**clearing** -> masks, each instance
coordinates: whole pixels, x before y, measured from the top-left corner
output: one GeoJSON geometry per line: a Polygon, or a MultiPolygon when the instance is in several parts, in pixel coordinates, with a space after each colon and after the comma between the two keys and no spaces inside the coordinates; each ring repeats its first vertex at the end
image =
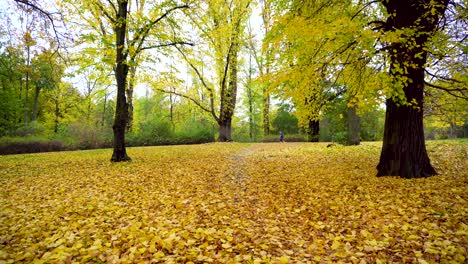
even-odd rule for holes
{"type": "Polygon", "coordinates": [[[110,163],[111,150],[99,150],[2,156],[0,160],[0,263],[27,262],[47,263],[66,262],[120,262],[205,263],[310,263],[340,261],[358,263],[364,261],[374,263],[378,261],[408,263],[463,262],[467,259],[468,237],[468,140],[452,141],[428,141],[428,149],[431,161],[441,175],[425,179],[406,180],[396,177],[375,178],[381,143],[364,143],[360,146],[348,147],[338,146],[327,148],[325,143],[276,143],[264,144],[220,143],[202,145],[129,148],[128,152],[134,161],[127,163],[110,163]]]}

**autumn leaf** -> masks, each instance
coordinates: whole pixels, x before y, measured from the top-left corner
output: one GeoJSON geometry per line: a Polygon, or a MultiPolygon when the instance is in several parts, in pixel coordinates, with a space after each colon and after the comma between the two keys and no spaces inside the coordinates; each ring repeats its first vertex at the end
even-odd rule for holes
{"type": "Polygon", "coordinates": [[[102,150],[5,156],[0,161],[0,262],[139,262],[210,263],[247,263],[352,262],[383,263],[394,262],[407,263],[466,262],[467,210],[466,184],[468,165],[465,157],[468,147],[465,141],[428,142],[431,160],[440,164],[439,175],[431,178],[406,180],[396,177],[377,178],[375,167],[380,149],[379,143],[365,143],[357,147],[328,148],[323,143],[251,144],[230,143],[186,146],[129,148],[133,162],[114,164],[107,162],[111,150],[102,150]]]}

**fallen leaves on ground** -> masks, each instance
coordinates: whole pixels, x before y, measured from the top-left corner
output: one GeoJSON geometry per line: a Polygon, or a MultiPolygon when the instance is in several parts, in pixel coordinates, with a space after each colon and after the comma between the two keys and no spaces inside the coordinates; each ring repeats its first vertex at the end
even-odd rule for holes
{"type": "Polygon", "coordinates": [[[406,180],[396,177],[375,177],[380,148],[379,143],[367,143],[354,147],[339,146],[328,148],[322,143],[248,144],[232,143],[183,146],[130,148],[128,152],[134,161],[125,163],[109,163],[111,150],[102,150],[3,156],[0,162],[0,263],[26,262],[47,263],[63,262],[126,263],[151,262],[158,263],[321,263],[335,262],[358,263],[466,263],[468,243],[467,141],[436,141],[427,143],[429,154],[440,175],[431,178],[406,180]]]}

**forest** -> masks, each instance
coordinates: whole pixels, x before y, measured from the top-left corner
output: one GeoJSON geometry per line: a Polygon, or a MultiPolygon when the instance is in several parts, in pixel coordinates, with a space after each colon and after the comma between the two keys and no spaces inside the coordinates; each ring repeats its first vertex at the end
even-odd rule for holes
{"type": "MultiPolygon", "coordinates": [[[[3,154],[48,150],[117,147],[124,152],[124,145],[131,146],[201,143],[216,141],[261,142],[277,141],[282,130],[290,141],[328,141],[351,145],[364,141],[383,141],[385,132],[398,134],[402,132],[386,130],[400,122],[419,131],[407,138],[423,140],[413,145],[423,146],[425,139],[459,138],[468,136],[467,117],[467,80],[466,3],[462,1],[442,1],[437,4],[419,3],[421,11],[409,18],[404,5],[372,1],[218,1],[122,1],[75,1],[45,2],[4,0],[0,43],[1,73],[0,140],[3,154]],[[415,112],[414,118],[403,111],[415,112]],[[414,95],[409,90],[419,90],[414,95]]],[[[114,160],[125,159],[126,155],[121,153],[114,160]]]]}
{"type": "Polygon", "coordinates": [[[468,1],[464,0],[185,0],[0,0],[0,131],[0,263],[28,262],[49,263],[132,263],[136,262],[183,263],[462,263],[466,261],[468,200],[466,189],[468,162],[468,1]]]}

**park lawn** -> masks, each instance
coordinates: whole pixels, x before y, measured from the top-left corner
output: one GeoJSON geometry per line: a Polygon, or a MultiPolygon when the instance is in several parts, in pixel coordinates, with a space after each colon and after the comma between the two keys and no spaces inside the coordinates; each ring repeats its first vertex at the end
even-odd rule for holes
{"type": "Polygon", "coordinates": [[[128,148],[128,152],[134,161],[125,163],[110,163],[111,150],[100,150],[0,156],[0,263],[26,262],[49,263],[95,262],[119,263],[148,262],[175,263],[311,263],[341,261],[345,262],[456,263],[466,262],[468,243],[468,141],[428,141],[429,157],[440,175],[425,179],[406,180],[396,177],[375,177],[381,143],[364,143],[360,146],[345,147],[339,145],[327,148],[326,143],[274,143],[262,144],[220,143],[186,146],[128,148]]]}

